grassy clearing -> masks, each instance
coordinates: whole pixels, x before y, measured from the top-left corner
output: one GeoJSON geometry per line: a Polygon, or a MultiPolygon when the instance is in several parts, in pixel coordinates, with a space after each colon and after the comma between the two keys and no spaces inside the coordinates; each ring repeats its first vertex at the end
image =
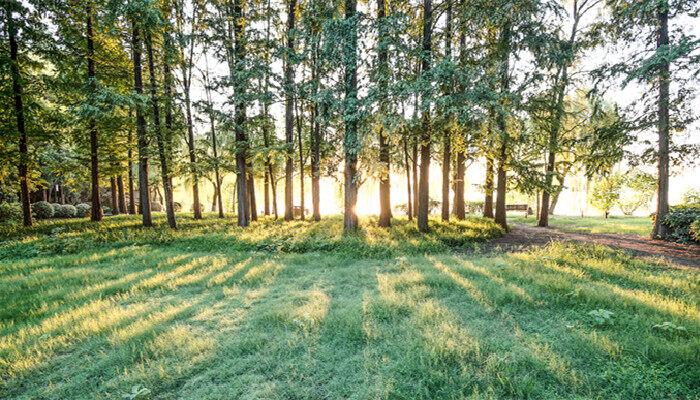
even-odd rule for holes
{"type": "MultiPolygon", "coordinates": [[[[149,399],[342,399],[592,399],[700,399],[700,336],[700,276],[697,271],[672,269],[600,247],[562,245],[513,254],[416,253],[403,256],[357,258],[357,252],[316,251],[303,253],[242,251],[235,245],[219,246],[220,237],[241,238],[240,234],[220,226],[212,228],[212,246],[195,246],[184,228],[170,242],[101,247],[74,253],[0,259],[0,399],[114,399],[130,392],[135,384],[150,389],[149,399]],[[612,312],[610,319],[589,312],[600,309],[612,312]],[[665,328],[653,327],[668,322],[665,328]]],[[[288,230],[303,237],[311,228],[300,222],[288,230]]],[[[191,236],[206,235],[207,227],[191,228],[191,236]]],[[[395,249],[418,249],[415,244],[399,243],[395,249]]],[[[37,242],[53,236],[35,232],[37,242]]]]}
{"type": "MultiPolygon", "coordinates": [[[[550,226],[567,232],[584,233],[605,233],[646,236],[650,235],[653,223],[649,217],[619,216],[611,216],[606,219],[603,217],[591,217],[559,216],[549,216],[550,226]]],[[[509,221],[514,222],[523,223],[535,226],[538,220],[531,216],[525,219],[522,215],[514,217],[509,217],[509,221]]]]}
{"type": "Polygon", "coordinates": [[[331,251],[344,257],[380,258],[404,254],[419,254],[441,252],[456,248],[471,248],[489,238],[500,236],[504,233],[493,221],[475,217],[445,224],[437,219],[430,220],[431,234],[419,233],[415,224],[404,218],[394,218],[392,230],[378,229],[375,217],[361,218],[362,229],[355,234],[342,234],[342,217],[336,216],[325,218],[319,223],[298,220],[290,223],[270,218],[263,218],[246,229],[237,227],[235,218],[220,219],[211,214],[198,221],[189,216],[179,215],[179,229],[175,231],[169,230],[163,214],[156,214],[153,228],[142,228],[140,217],[125,215],[107,218],[98,224],[85,219],[40,221],[36,226],[28,228],[12,225],[0,227],[0,253],[0,259],[74,253],[98,247],[116,249],[131,245],[144,245],[171,246],[190,251],[218,251],[222,250],[259,251],[278,253],[303,253],[317,251],[331,251]]]}

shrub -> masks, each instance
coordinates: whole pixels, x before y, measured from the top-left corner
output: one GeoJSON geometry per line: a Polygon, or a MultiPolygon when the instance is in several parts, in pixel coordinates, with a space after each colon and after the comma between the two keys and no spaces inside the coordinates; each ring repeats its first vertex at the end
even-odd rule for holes
{"type": "Polygon", "coordinates": [[[32,212],[37,219],[48,219],[52,217],[54,213],[54,210],[51,204],[45,201],[40,201],[31,205],[32,212]]]}
{"type": "Polygon", "coordinates": [[[160,212],[163,210],[163,206],[160,203],[156,202],[151,202],[151,211],[156,212],[160,212]]]}
{"type": "Polygon", "coordinates": [[[0,203],[0,222],[4,223],[9,222],[17,222],[21,221],[23,216],[21,204],[16,202],[9,203],[5,202],[0,203]]]}
{"type": "Polygon", "coordinates": [[[112,213],[112,208],[110,207],[104,206],[102,207],[103,213],[103,215],[107,215],[107,214],[111,215],[112,213]]]}
{"type": "Polygon", "coordinates": [[[174,211],[176,212],[180,212],[182,209],[182,204],[179,202],[174,202],[174,211]]]}
{"type": "Polygon", "coordinates": [[[664,218],[663,223],[672,229],[667,239],[674,241],[683,243],[700,242],[700,205],[679,205],[671,208],[669,212],[664,218]]]}
{"type": "Polygon", "coordinates": [[[61,206],[61,204],[57,203],[51,203],[52,209],[53,207],[54,215],[56,215],[58,213],[61,206]]]}
{"type": "Polygon", "coordinates": [[[56,216],[60,218],[70,218],[75,217],[77,212],[76,208],[72,205],[68,204],[64,205],[61,205],[55,213],[55,217],[56,216]]]}
{"type": "Polygon", "coordinates": [[[471,214],[478,215],[483,213],[485,203],[482,201],[466,201],[465,204],[465,210],[467,214],[471,214]]]}
{"type": "Polygon", "coordinates": [[[81,203],[75,206],[76,212],[76,216],[80,218],[86,217],[89,213],[91,208],[91,205],[87,203],[81,203]]]}

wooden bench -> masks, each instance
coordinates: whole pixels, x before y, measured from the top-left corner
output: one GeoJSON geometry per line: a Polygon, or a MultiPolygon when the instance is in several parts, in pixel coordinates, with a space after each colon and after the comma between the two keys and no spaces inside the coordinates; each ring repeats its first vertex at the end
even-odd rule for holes
{"type": "Polygon", "coordinates": [[[533,213],[532,209],[526,204],[507,204],[505,207],[507,212],[508,211],[523,211],[526,213],[525,214],[526,219],[528,215],[532,215],[533,213]]]}

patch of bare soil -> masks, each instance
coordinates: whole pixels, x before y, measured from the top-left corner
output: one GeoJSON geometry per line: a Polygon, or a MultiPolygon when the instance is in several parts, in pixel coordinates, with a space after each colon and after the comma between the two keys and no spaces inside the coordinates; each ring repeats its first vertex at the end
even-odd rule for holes
{"type": "Polygon", "coordinates": [[[487,249],[509,251],[518,251],[533,246],[543,246],[555,241],[583,242],[604,245],[614,248],[626,250],[642,256],[651,257],[659,257],[672,264],[700,269],[700,245],[693,244],[689,245],[658,240],[654,240],[650,238],[630,235],[574,233],[560,231],[552,228],[546,228],[534,227],[518,223],[510,225],[511,231],[502,237],[488,242],[487,249]]]}

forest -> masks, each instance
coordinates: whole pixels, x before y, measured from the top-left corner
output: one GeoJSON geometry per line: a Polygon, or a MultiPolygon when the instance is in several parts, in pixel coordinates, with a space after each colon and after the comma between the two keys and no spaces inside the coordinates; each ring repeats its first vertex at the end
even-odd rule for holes
{"type": "Polygon", "coordinates": [[[321,195],[321,179],[329,177],[340,183],[345,230],[356,230],[358,191],[365,181],[378,182],[379,226],[389,226],[397,205],[392,203],[392,178],[406,188],[407,203],[399,208],[425,233],[431,211],[439,212],[443,221],[465,218],[465,178],[472,161],[485,164],[485,176],[471,177],[483,193],[482,214],[506,228],[507,193],[517,192],[537,197],[539,226],[548,226],[548,209],[552,212],[568,175],[581,174],[591,181],[606,179],[622,161],[632,167],[654,166],[657,204],[653,237],[668,236],[669,180],[673,165],[682,170],[696,161],[699,145],[691,140],[697,113],[692,112],[698,70],[698,42],[689,28],[698,12],[696,1],[445,1],[438,3],[382,0],[375,3],[299,1],[111,1],[5,0],[2,21],[2,193],[5,204],[20,202],[24,226],[32,225],[32,203],[43,202],[81,206],[75,211],[64,206],[63,214],[89,215],[92,221],[101,221],[104,212],[141,214],[144,227],[152,225],[152,212],[165,211],[170,227],[177,228],[177,211],[191,212],[197,220],[208,206],[200,193],[204,185],[213,187],[212,211],[235,213],[239,226],[247,226],[260,215],[319,220],[322,201],[334,201],[321,195]],[[635,98],[623,107],[615,102],[615,87],[635,86],[635,98]],[[186,198],[175,200],[173,179],[183,183],[186,198]],[[441,180],[441,191],[430,196],[430,180],[441,180]],[[235,183],[222,188],[225,174],[235,175],[235,183]],[[310,211],[304,201],[310,191],[310,211]]]}

